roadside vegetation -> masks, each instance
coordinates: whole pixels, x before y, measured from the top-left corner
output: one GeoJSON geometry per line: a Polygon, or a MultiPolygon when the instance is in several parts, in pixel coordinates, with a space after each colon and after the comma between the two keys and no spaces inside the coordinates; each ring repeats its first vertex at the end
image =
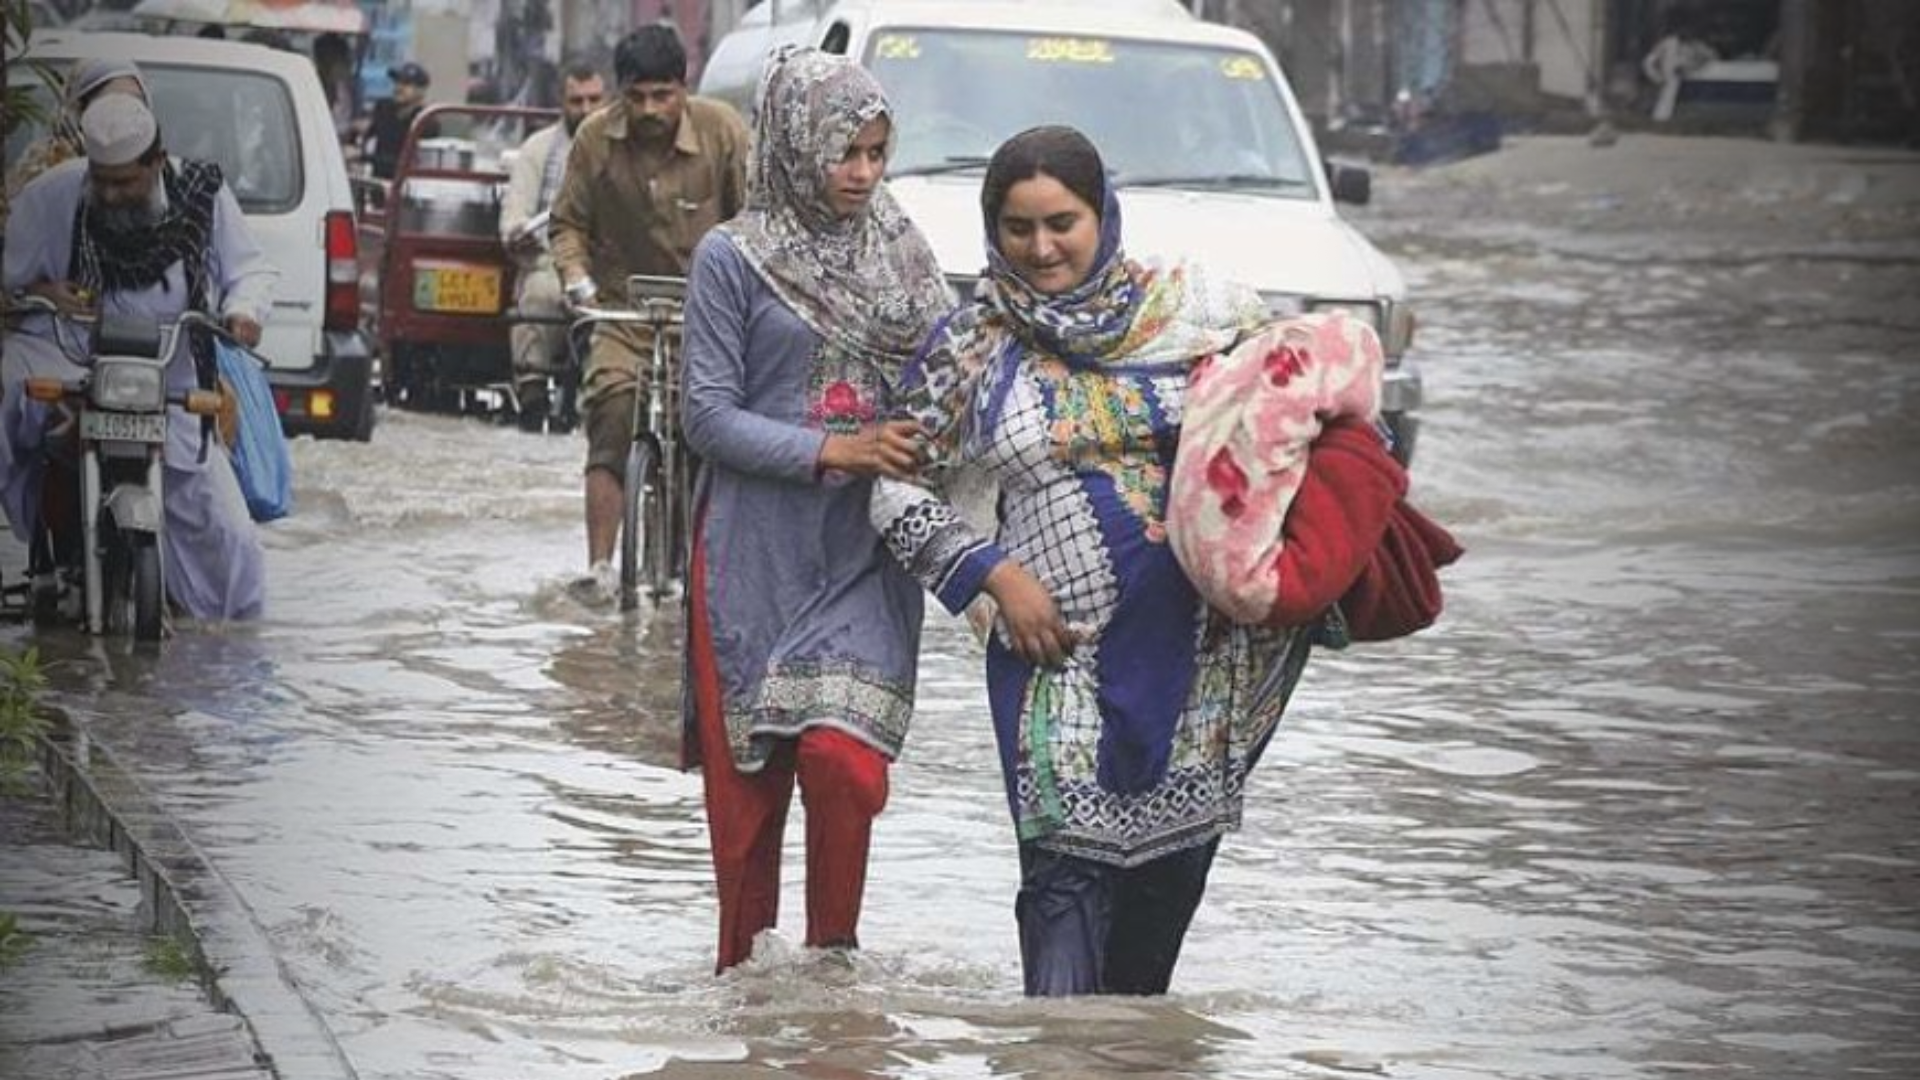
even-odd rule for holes
{"type": "MultiPolygon", "coordinates": [[[[45,112],[35,92],[34,82],[49,88],[57,88],[60,80],[46,65],[24,60],[24,55],[31,30],[31,7],[28,0],[0,0],[0,146],[17,126],[25,122],[45,120],[45,112]],[[32,68],[39,78],[31,80],[14,80],[11,70],[22,63],[32,68]]],[[[9,212],[9,194],[0,184],[0,230],[4,228],[9,212]]],[[[0,293],[0,310],[4,310],[7,301],[4,293],[0,293]]],[[[4,232],[0,231],[0,254],[4,254],[4,232]]]]}
{"type": "Polygon", "coordinates": [[[0,794],[11,796],[27,793],[38,767],[40,738],[48,731],[48,721],[40,709],[39,699],[46,685],[46,675],[37,650],[31,647],[22,653],[0,653],[0,794]]]}
{"type": "MultiPolygon", "coordinates": [[[[0,797],[13,797],[31,791],[39,761],[39,740],[49,724],[39,707],[39,697],[47,679],[35,648],[22,653],[0,653],[0,797]]],[[[20,926],[15,914],[0,911],[0,971],[16,963],[30,946],[31,938],[20,926]]]]}
{"type": "Polygon", "coordinates": [[[31,936],[21,929],[16,916],[12,913],[0,912],[0,970],[4,970],[16,963],[31,945],[31,936]]]}
{"type": "Polygon", "coordinates": [[[150,972],[177,981],[184,981],[196,978],[200,975],[200,969],[193,956],[181,942],[169,936],[158,935],[148,939],[143,960],[144,967],[150,972]]]}

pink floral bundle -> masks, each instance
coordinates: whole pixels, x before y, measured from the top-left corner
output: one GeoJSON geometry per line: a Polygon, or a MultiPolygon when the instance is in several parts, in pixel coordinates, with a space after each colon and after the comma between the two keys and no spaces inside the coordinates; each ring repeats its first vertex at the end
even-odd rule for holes
{"type": "Polygon", "coordinates": [[[1330,423],[1378,444],[1368,427],[1377,419],[1384,353],[1372,328],[1341,311],[1286,319],[1199,365],[1191,376],[1170,491],[1166,525],[1173,551],[1197,589],[1212,605],[1239,623],[1277,626],[1296,625],[1317,615],[1353,586],[1377,551],[1390,515],[1405,493],[1405,476],[1382,450],[1377,455],[1395,475],[1377,465],[1347,470],[1349,491],[1324,493],[1318,484],[1302,509],[1313,521],[1292,520],[1314,446],[1330,423]]]}

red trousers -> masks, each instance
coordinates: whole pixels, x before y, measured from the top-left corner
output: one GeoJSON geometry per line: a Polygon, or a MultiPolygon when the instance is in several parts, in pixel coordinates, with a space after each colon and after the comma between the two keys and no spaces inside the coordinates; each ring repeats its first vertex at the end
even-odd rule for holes
{"type": "Polygon", "coordinates": [[[696,534],[689,576],[690,654],[706,809],[719,901],[718,973],[750,957],[754,935],[777,924],[783,834],[796,776],[806,813],[807,946],[856,946],[872,826],[888,797],[888,760],[879,751],[849,735],[827,728],[810,729],[783,747],[754,774],[738,771],[728,748],[719,678],[705,601],[707,570],[704,547],[696,534]]]}

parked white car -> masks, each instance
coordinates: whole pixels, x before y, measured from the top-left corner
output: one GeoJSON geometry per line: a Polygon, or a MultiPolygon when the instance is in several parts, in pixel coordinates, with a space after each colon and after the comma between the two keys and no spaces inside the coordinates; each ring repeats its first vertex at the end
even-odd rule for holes
{"type": "MultiPolygon", "coordinates": [[[[165,143],[172,154],[218,162],[244,213],[251,231],[280,273],[259,351],[270,363],[267,373],[287,433],[366,440],[374,424],[373,357],[359,323],[357,233],[347,171],[321,84],[308,57],[252,44],[194,38],[53,30],[34,33],[27,53],[62,75],[78,57],[123,57],[138,64],[148,84],[165,143]]],[[[9,166],[42,130],[23,126],[7,142],[6,159],[9,166]]],[[[25,64],[13,64],[9,76],[17,81],[39,79],[25,64]]]]}
{"type": "Polygon", "coordinates": [[[1198,20],[1176,0],[1053,0],[1047,4],[982,0],[785,0],[757,5],[715,46],[698,89],[747,110],[769,49],[792,41],[859,58],[885,85],[896,111],[898,144],[888,170],[891,190],[926,234],[943,268],[959,282],[976,277],[984,259],[978,193],[985,162],[999,142],[1027,127],[1054,122],[1075,125],[1094,139],[1119,184],[1129,249],[1144,254],[1190,257],[1261,291],[1276,314],[1342,306],[1368,319],[1381,334],[1389,362],[1383,401],[1402,460],[1411,460],[1423,385],[1409,354],[1414,326],[1402,277],[1392,263],[1337,213],[1335,200],[1365,203],[1371,182],[1364,168],[1325,165],[1283,73],[1263,42],[1243,31],[1198,20]]]}

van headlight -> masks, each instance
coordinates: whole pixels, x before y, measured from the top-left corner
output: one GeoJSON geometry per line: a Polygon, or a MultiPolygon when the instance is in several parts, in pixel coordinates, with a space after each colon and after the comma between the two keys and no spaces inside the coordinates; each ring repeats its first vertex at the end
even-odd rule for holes
{"type": "Polygon", "coordinates": [[[164,369],[156,365],[102,360],[97,364],[91,381],[90,398],[95,406],[116,411],[161,412],[165,406],[164,369]]]}
{"type": "Polygon", "coordinates": [[[1293,317],[1305,313],[1308,309],[1305,298],[1296,294],[1267,292],[1260,294],[1270,316],[1276,319],[1293,317]]]}
{"type": "Polygon", "coordinates": [[[1261,293],[1270,315],[1275,318],[1284,318],[1310,312],[1340,309],[1370,325],[1380,337],[1385,355],[1395,360],[1411,347],[1416,324],[1409,304],[1389,300],[1363,300],[1310,298],[1288,293],[1261,293]]]}
{"type": "Polygon", "coordinates": [[[1410,305],[1403,302],[1386,301],[1382,306],[1383,312],[1375,328],[1381,337],[1385,354],[1396,361],[1412,347],[1416,325],[1414,314],[1410,305]]]}

